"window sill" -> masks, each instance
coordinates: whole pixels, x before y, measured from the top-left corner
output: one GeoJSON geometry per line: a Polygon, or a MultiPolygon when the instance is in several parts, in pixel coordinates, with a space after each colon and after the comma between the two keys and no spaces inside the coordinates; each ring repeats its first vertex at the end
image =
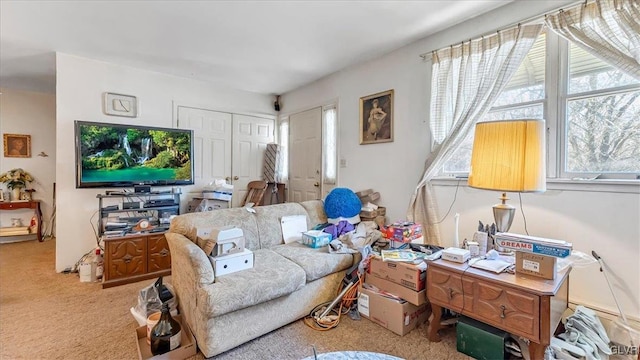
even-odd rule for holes
{"type": "MultiPolygon", "coordinates": [[[[579,180],[550,178],[547,181],[547,190],[575,191],[592,192],[624,193],[635,194],[640,194],[640,180],[627,180],[599,179],[595,180],[591,179],[579,180]]],[[[436,186],[467,186],[467,177],[437,177],[432,180],[432,184],[436,186]]]]}

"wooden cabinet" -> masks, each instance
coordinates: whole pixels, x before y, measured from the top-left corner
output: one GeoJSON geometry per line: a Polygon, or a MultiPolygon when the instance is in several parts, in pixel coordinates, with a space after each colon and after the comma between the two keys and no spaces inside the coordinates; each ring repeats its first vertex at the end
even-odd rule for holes
{"type": "Polygon", "coordinates": [[[461,264],[440,260],[429,262],[427,270],[427,294],[432,306],[433,316],[429,325],[428,336],[431,341],[440,341],[439,333],[442,308],[447,308],[516,335],[519,335],[531,341],[529,349],[531,359],[542,359],[545,348],[549,343],[565,309],[568,305],[568,276],[570,268],[558,273],[555,280],[546,280],[519,274],[496,274],[471,267],[467,264],[461,264]]]}
{"type": "Polygon", "coordinates": [[[106,288],[156,277],[170,275],[171,271],[171,259],[167,242],[164,234],[142,234],[113,238],[104,238],[105,253],[104,262],[104,269],[103,288],[106,288]]]}

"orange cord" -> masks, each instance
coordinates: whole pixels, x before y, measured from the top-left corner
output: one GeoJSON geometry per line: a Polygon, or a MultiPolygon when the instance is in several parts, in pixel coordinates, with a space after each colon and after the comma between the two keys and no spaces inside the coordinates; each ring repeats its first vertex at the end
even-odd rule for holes
{"type": "MultiPolygon", "coordinates": [[[[344,294],[339,308],[337,317],[334,321],[327,323],[320,323],[313,313],[304,318],[303,320],[305,324],[315,330],[322,331],[330,330],[338,325],[343,314],[343,308],[350,309],[353,304],[357,300],[358,290],[362,281],[359,273],[358,275],[358,279],[350,289],[344,294]]],[[[339,294],[343,289],[343,287],[339,287],[337,294],[339,294]]]]}

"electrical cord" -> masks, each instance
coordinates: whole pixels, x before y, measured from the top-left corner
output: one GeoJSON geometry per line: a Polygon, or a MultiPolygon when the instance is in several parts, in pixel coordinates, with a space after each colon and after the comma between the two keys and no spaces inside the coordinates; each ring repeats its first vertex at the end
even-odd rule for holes
{"type": "Polygon", "coordinates": [[[527,227],[527,223],[525,214],[524,214],[522,202],[521,193],[518,193],[520,205],[520,209],[523,217],[524,222],[524,226],[526,234],[529,235],[529,233],[527,227]]]}
{"type": "Polygon", "coordinates": [[[453,200],[452,201],[446,213],[442,219],[432,224],[439,224],[443,222],[447,217],[456,201],[457,197],[458,190],[459,188],[460,181],[459,179],[456,183],[456,187],[453,200]]]}
{"type": "MultiPolygon", "coordinates": [[[[358,274],[358,278],[351,287],[347,290],[343,296],[338,309],[334,306],[329,312],[329,314],[321,318],[320,315],[324,313],[333,301],[328,301],[320,304],[313,308],[309,315],[303,319],[304,323],[312,329],[320,331],[325,331],[334,328],[339,324],[341,316],[349,312],[349,311],[357,299],[358,291],[362,281],[360,274],[358,274]]],[[[341,287],[337,293],[339,295],[344,289],[344,287],[349,285],[343,282],[341,287]]]]}

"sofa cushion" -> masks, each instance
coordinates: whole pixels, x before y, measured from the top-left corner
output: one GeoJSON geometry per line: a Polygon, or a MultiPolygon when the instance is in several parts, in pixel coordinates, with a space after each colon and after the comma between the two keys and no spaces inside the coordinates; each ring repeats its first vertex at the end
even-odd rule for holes
{"type": "Polygon", "coordinates": [[[307,216],[307,229],[309,229],[309,220],[305,208],[298,203],[284,203],[272,205],[255,207],[257,217],[256,215],[259,232],[260,244],[261,248],[269,248],[283,243],[283,238],[281,224],[281,219],[283,216],[298,215],[303,215],[307,216]]]}
{"type": "Polygon", "coordinates": [[[244,208],[232,208],[209,211],[184,214],[176,217],[171,221],[169,232],[180,233],[194,242],[196,241],[197,230],[200,228],[219,228],[225,226],[235,226],[242,229],[245,240],[245,247],[251,250],[260,248],[259,234],[256,219],[256,215],[249,212],[244,208]]]}
{"type": "Polygon", "coordinates": [[[292,293],[305,285],[305,272],[300,266],[269,249],[254,250],[254,268],[216,277],[214,283],[204,287],[204,293],[199,294],[198,303],[202,303],[209,307],[207,313],[213,317],[221,315],[268,301],[292,293]]]}
{"type": "Polygon", "coordinates": [[[330,274],[347,269],[353,265],[353,254],[332,254],[328,252],[328,247],[315,248],[311,248],[298,242],[293,243],[285,244],[272,247],[270,249],[299,265],[303,269],[306,274],[306,281],[309,282],[323,277],[330,274]]]}

